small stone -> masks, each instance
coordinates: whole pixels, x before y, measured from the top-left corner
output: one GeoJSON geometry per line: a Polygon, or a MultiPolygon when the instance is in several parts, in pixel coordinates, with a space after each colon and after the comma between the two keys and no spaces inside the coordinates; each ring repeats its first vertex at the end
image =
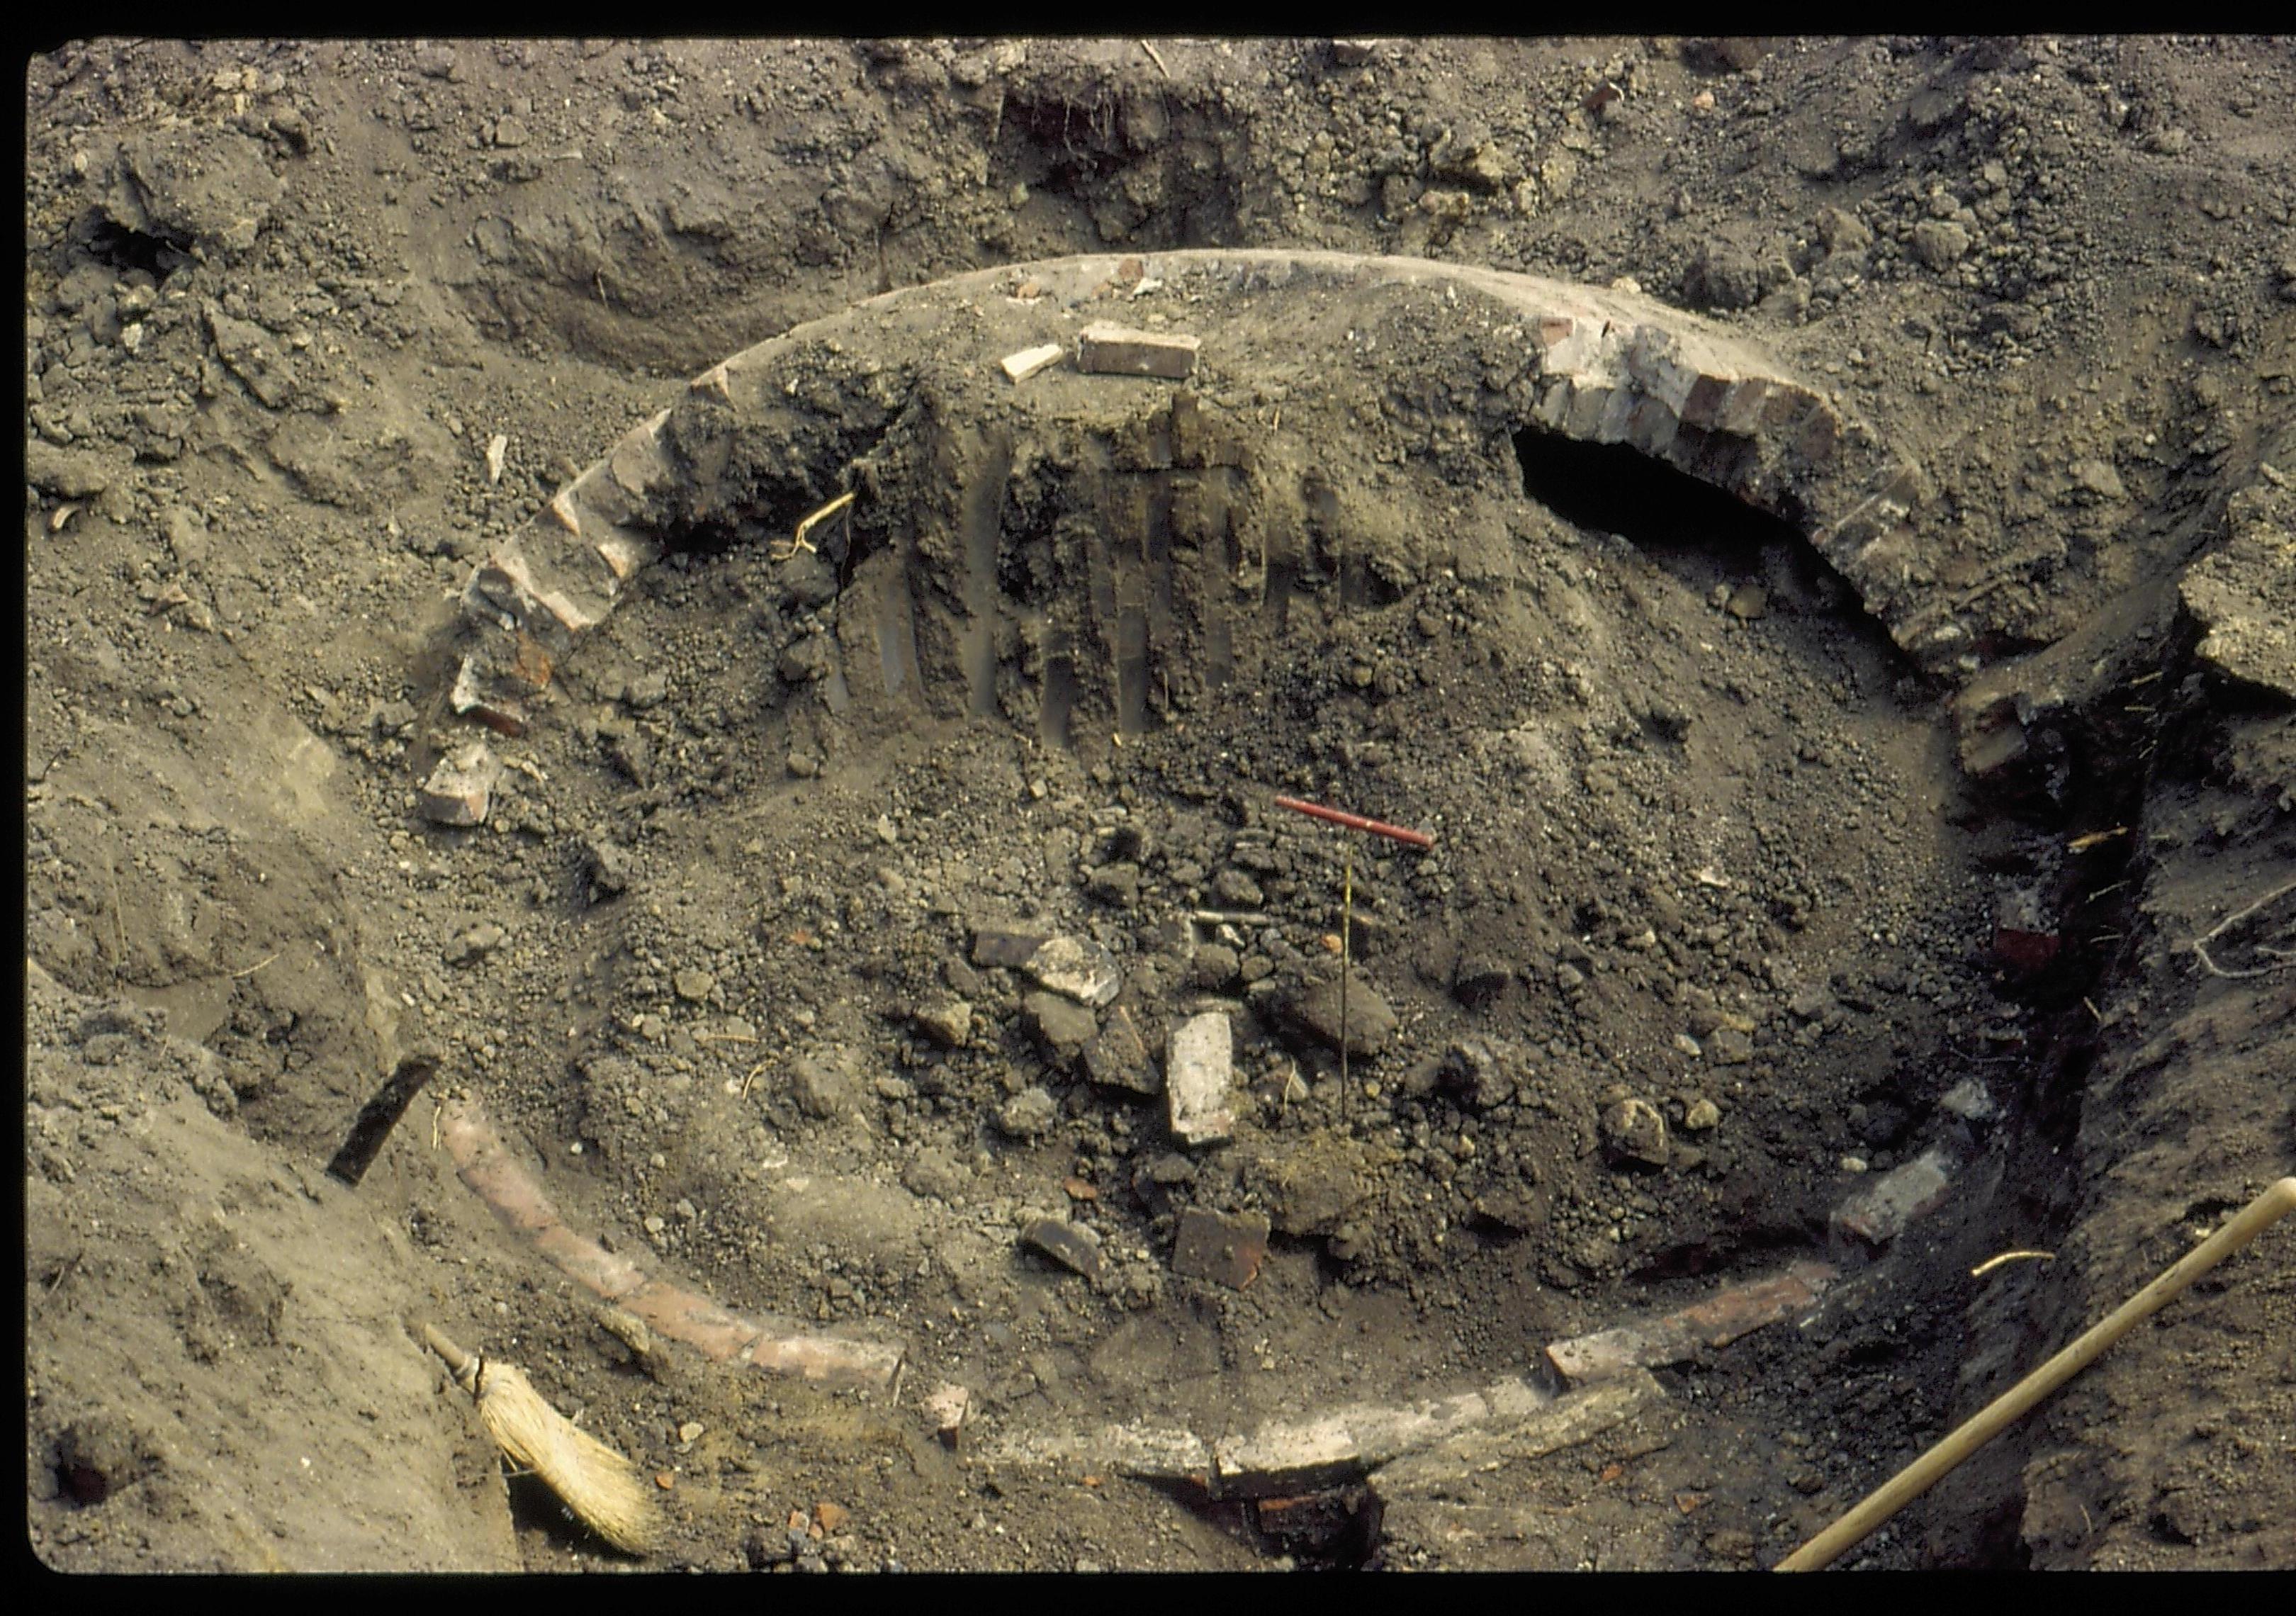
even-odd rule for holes
{"type": "Polygon", "coordinates": [[[1098,1236],[1087,1227],[1057,1218],[1037,1217],[1022,1228],[1021,1243],[1090,1281],[1099,1277],[1103,1266],[1098,1236]]]}
{"type": "MultiPolygon", "coordinates": [[[[1399,1023],[1394,1012],[1359,972],[1351,972],[1347,993],[1345,1037],[1347,1054],[1367,1057],[1382,1051],[1399,1023]]],[[[1297,989],[1288,1003],[1289,1015],[1300,1029],[1329,1048],[1339,1049],[1342,1037],[1340,981],[1336,975],[1297,989]]]]}
{"type": "Polygon", "coordinates": [[[1129,1011],[1121,1005],[1112,1009],[1095,1037],[1084,1046],[1083,1060],[1087,1076],[1097,1086],[1152,1096],[1161,1089],[1161,1081],[1129,1011]]]}
{"type": "Polygon", "coordinates": [[[2127,499],[2126,488],[2112,465],[2101,459],[2090,457],[2075,460],[2069,468],[2069,475],[2076,487],[2099,498],[2116,502],[2127,499]]]}
{"type": "Polygon", "coordinates": [[[1207,944],[1197,948],[1193,964],[1192,980],[1197,987],[1217,991],[1229,987],[1237,978],[1240,968],[1239,956],[1234,949],[1222,944],[1207,944]]]}
{"type": "Polygon", "coordinates": [[[1757,620],[1767,615],[1768,599],[1767,590],[1759,585],[1746,584],[1736,587],[1727,599],[1725,609],[1730,616],[1742,620],[1757,620]]]}
{"type": "Polygon", "coordinates": [[[1669,1159],[1667,1129],[1663,1115],[1645,1100],[1631,1098],[1617,1103],[1601,1115],[1602,1141],[1615,1161],[1662,1168],[1669,1159]]]}
{"type": "Polygon", "coordinates": [[[1935,219],[1925,219],[1915,226],[1912,234],[1912,249],[1915,257],[1932,270],[1941,272],[1957,264],[1969,250],[1971,239],[1966,229],[1957,223],[1935,219]]]}
{"type": "Polygon", "coordinates": [[[1956,1161],[1943,1146],[1934,1146],[1846,1199],[1835,1210],[1832,1220],[1835,1228],[1872,1246],[1884,1246],[1896,1239],[1911,1221],[1940,1203],[1948,1195],[1956,1161]]]}
{"type": "Polygon", "coordinates": [[[1984,1086],[1979,1079],[1969,1077],[1945,1092],[1939,1102],[1940,1106],[1949,1113],[1967,1122],[1977,1123],[1989,1120],[1997,1114],[1997,1107],[1984,1086]]]}
{"type": "MultiPolygon", "coordinates": [[[[1121,976],[1112,955],[1095,942],[1068,936],[1057,936],[1047,940],[1029,957],[1024,969],[1040,986],[1096,1009],[1114,1000],[1121,987],[1121,976]]],[[[976,944],[975,963],[981,963],[976,944]]]]}
{"type": "Polygon", "coordinates": [[[634,874],[632,858],[627,850],[603,837],[587,841],[583,847],[584,866],[594,902],[617,896],[627,890],[634,874]]]}
{"type": "Polygon", "coordinates": [[[1820,209],[1816,220],[1820,241],[1829,253],[1861,254],[1872,247],[1872,231],[1856,215],[1836,206],[1820,209]]]}
{"type": "Polygon", "coordinates": [[[673,988],[679,997],[691,1003],[707,1002],[717,985],[717,980],[712,972],[698,969],[681,969],[673,975],[673,988]]]}
{"type": "Polygon", "coordinates": [[[1707,1055],[1718,1064],[1726,1065],[1745,1064],[1752,1059],[1753,1048],[1751,1035],[1736,1027],[1723,1025],[1714,1029],[1704,1045],[1707,1055]]]}
{"type": "Polygon", "coordinates": [[[1028,994],[1021,1003],[1026,1023],[1047,1052],[1064,1064],[1076,1061],[1100,1029],[1092,1012],[1048,991],[1028,994]]]}
{"type": "Polygon", "coordinates": [[[980,926],[974,927],[970,962],[976,966],[1000,967],[1024,967],[1048,940],[1044,933],[998,927],[980,926]]]}
{"type": "Polygon", "coordinates": [[[1682,1126],[1686,1132],[1697,1133],[1709,1131],[1718,1126],[1721,1119],[1720,1108],[1710,1098],[1701,1098],[1691,1104],[1685,1112],[1682,1126]]]}
{"type": "Polygon", "coordinates": [[[933,1423],[936,1432],[944,1443],[953,1446],[958,1433],[971,1412],[972,1395],[967,1388],[954,1382],[943,1382],[924,1397],[922,1406],[924,1413],[933,1423]]]}
{"type": "Polygon", "coordinates": [[[973,1019],[973,1007],[964,999],[952,999],[929,1005],[914,1011],[912,1018],[914,1024],[935,1043],[945,1048],[962,1047],[969,1038],[973,1019]]]}
{"type": "Polygon", "coordinates": [[[677,1439],[682,1443],[690,1444],[699,1440],[706,1431],[706,1426],[700,1421],[688,1421],[677,1427],[677,1439]]]}
{"type": "Polygon", "coordinates": [[[1480,1038],[1464,1040],[1453,1046],[1445,1062],[1444,1073],[1447,1084],[1469,1105],[1478,1110],[1488,1110],[1511,1098],[1514,1091],[1513,1068],[1521,1061],[1519,1054],[1503,1043],[1480,1038]]]}
{"type": "Polygon", "coordinates": [[[1788,1002],[1789,1012],[1798,1018],[1806,1021],[1820,1021],[1838,1007],[1838,1003],[1830,989],[1823,982],[1804,983],[1794,990],[1788,1002]]]}
{"type": "Polygon", "coordinates": [[[791,1067],[790,1081],[791,1094],[802,1112],[817,1120],[825,1120],[851,1112],[860,1091],[849,1052],[840,1049],[832,1051],[815,1051],[800,1055],[791,1067]]]}
{"type": "Polygon", "coordinates": [[[1224,906],[1235,908],[1259,908],[1265,901],[1263,890],[1250,875],[1239,870],[1223,869],[1213,878],[1211,888],[1214,898],[1224,906]]]}
{"type": "Polygon", "coordinates": [[[1037,1140],[1050,1131],[1058,1118],[1058,1103],[1049,1091],[1041,1086],[1033,1086],[1009,1098],[996,1113],[998,1128],[1012,1137],[1025,1142],[1037,1140]]]}
{"type": "Polygon", "coordinates": [[[1086,886],[1087,894],[1099,900],[1120,907],[1131,907],[1138,902],[1141,873],[1138,865],[1128,862],[1115,862],[1096,868],[1087,876],[1086,886]]]}
{"type": "Polygon", "coordinates": [[[444,955],[446,962],[451,965],[474,964],[504,942],[507,933],[500,925],[488,922],[474,925],[459,934],[449,942],[444,955]]]}
{"type": "Polygon", "coordinates": [[[1193,1146],[1218,1143],[1231,1137],[1235,1124],[1230,1103],[1233,1067],[1232,1031],[1226,1014],[1212,1011],[1184,1021],[1172,1029],[1168,1044],[1166,1077],[1170,1130],[1182,1145],[1193,1146]]]}

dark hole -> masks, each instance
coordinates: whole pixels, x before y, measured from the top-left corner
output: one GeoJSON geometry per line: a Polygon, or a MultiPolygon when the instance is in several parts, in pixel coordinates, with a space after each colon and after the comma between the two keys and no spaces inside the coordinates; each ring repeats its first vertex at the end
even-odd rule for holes
{"type": "Polygon", "coordinates": [[[1801,536],[1789,524],[1626,444],[1590,444],[1538,430],[1524,430],[1514,439],[1527,494],[1578,527],[1620,535],[1653,553],[1691,547],[1753,556],[1766,545],[1786,539],[1801,542],[1801,536]]]}
{"type": "Polygon", "coordinates": [[[1669,574],[1702,594],[1721,577],[1748,581],[1759,574],[1763,551],[1776,547],[1791,559],[1803,599],[1838,604],[1841,617],[1895,669],[1908,665],[1879,622],[1864,611],[1859,595],[1824,558],[1792,521],[1760,510],[1627,444],[1590,444],[1529,427],[1513,439],[1527,495],[1575,527],[1620,536],[1669,574]]]}
{"type": "Polygon", "coordinates": [[[67,1463],[58,1466],[58,1478],[62,1488],[78,1505],[88,1505],[102,1503],[110,1492],[110,1481],[103,1472],[91,1465],[79,1463],[67,1463]]]}
{"type": "Polygon", "coordinates": [[[93,257],[123,273],[141,269],[161,280],[189,260],[188,242],[173,237],[132,230],[108,220],[97,220],[88,233],[88,250],[93,257]]]}

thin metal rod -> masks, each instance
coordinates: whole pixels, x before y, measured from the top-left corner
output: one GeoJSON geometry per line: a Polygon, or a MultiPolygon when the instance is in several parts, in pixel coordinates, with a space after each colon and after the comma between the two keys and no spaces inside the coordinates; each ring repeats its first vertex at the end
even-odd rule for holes
{"type": "Polygon", "coordinates": [[[1821,1570],[1852,1547],[2083,1368],[2137,1325],[2296,1207],[2296,1176],[2276,1180],[2234,1218],[2107,1317],[2067,1346],[1776,1566],[1780,1571],[1821,1570]]]}

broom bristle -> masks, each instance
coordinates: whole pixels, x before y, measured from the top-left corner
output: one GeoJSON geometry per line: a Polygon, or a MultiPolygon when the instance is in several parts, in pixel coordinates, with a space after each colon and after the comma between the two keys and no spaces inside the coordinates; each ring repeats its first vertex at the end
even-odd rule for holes
{"type": "Polygon", "coordinates": [[[651,1550],[654,1525],[653,1513],[639,1472],[630,1460],[557,1413],[516,1366],[488,1361],[477,1403],[480,1420],[502,1450],[515,1462],[532,1471],[601,1538],[629,1554],[644,1555],[651,1550]]]}

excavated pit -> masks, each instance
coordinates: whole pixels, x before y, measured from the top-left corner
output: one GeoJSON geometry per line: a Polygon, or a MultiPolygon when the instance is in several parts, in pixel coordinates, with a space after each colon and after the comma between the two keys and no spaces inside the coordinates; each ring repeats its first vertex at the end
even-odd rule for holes
{"type": "MultiPolygon", "coordinates": [[[[33,58],[27,73],[27,1449],[31,1546],[58,1569],[554,1569],[613,1563],[529,1478],[505,1478],[418,1325],[497,1354],[653,1479],[663,1569],[1684,1568],[1769,1564],[2126,1297],[2289,1161],[2292,517],[2284,59],[2235,40],[90,41],[33,58]],[[1203,342],[1185,380],[1078,373],[1078,331],[1099,320],[1203,342]],[[1184,1137],[1165,1093],[1176,1050],[1227,1055],[1222,1141],[1184,1137]],[[1320,798],[1434,833],[1426,856],[1275,811],[1277,793],[1320,798]],[[1334,1058],[1333,947],[1347,929],[1361,1038],[1334,1058]],[[1308,243],[1578,275],[1595,286],[1290,248],[1308,243]],[[439,1075],[392,1129],[376,1085],[435,1056],[439,1075]],[[1065,357],[1016,385],[999,362],[1045,342],[1065,357]]],[[[2289,1564],[2284,1238],[2211,1276],[1858,1549],[1866,1567],[2289,1564]]]]}
{"type": "MultiPolygon", "coordinates": [[[[1931,1179],[1998,1173],[1982,1146],[2019,1085],[1999,1064],[2029,1046],[2028,1009],[1991,978],[1992,893],[1928,674],[1964,637],[1889,595],[1887,555],[1922,479],[1830,400],[1694,318],[1636,297],[1406,260],[1187,252],[1027,264],[882,297],[714,365],[491,554],[467,589],[453,705],[537,753],[566,824],[567,771],[594,778],[599,822],[572,861],[594,1030],[576,1036],[571,1103],[527,1100],[528,1126],[574,1136],[596,1173],[668,1161],[662,1133],[898,1179],[898,1205],[846,1232],[865,1273],[1010,1265],[975,1218],[948,1244],[949,1180],[1070,1185],[1070,1219],[1093,1232],[1089,1286],[1176,1340],[1204,1306],[1400,1292],[1434,1319],[1283,1389],[1152,1374],[1108,1395],[1098,1427],[1004,1431],[1006,1462],[1103,1464],[1172,1489],[1320,1563],[1374,1559],[1381,1450],[1290,1475],[1191,1481],[1230,1431],[1337,1400],[1398,1403],[1521,1366],[1520,1347],[1708,1297],[1871,1290],[1931,1179]],[[1268,806],[1288,790],[1431,830],[1431,857],[1366,846],[1353,874],[1362,1004],[1379,1006],[1347,1084],[1308,1005],[1335,970],[1338,844],[1268,806]],[[1176,1150],[1155,1087],[1165,1029],[1210,1009],[1231,1019],[1242,1119],[1225,1145],[1176,1150]],[[683,973],[660,962],[665,909],[596,876],[646,841],[671,870],[742,851],[720,886],[677,890],[676,930],[764,940],[766,964],[683,973]],[[982,939],[1087,936],[1122,974],[1117,1004],[1075,1024],[982,939]],[[1180,381],[1080,372],[1074,332],[1112,319],[1202,344],[1180,381]],[[1167,1269],[1176,1229],[1202,1211],[1273,1240],[1244,1285],[1167,1269]],[[1144,1080],[1109,1079],[1103,1037],[1119,1017],[1147,1053],[1144,1080]],[[655,759],[704,754],[706,783],[666,803],[655,759]],[[829,1066],[887,1104],[857,1138],[829,1066]],[[1067,357],[1016,384],[998,362],[1049,338],[1067,357]],[[680,1107],[636,1100],[667,1055],[680,1107]]],[[[793,1209],[787,1184],[693,1146],[676,1164],[735,1227],[839,1218],[793,1209]]],[[[741,1296],[800,1311],[786,1253],[693,1230],[741,1296]]],[[[1567,1409],[1587,1351],[1680,1364],[1656,1325],[1556,1350],[1540,1384],[1567,1409]]],[[[1849,1362],[1886,1377],[1907,1347],[1866,1344],[1849,1362]]],[[[1024,1254],[1025,1286],[1061,1272],[1024,1254]]]]}

